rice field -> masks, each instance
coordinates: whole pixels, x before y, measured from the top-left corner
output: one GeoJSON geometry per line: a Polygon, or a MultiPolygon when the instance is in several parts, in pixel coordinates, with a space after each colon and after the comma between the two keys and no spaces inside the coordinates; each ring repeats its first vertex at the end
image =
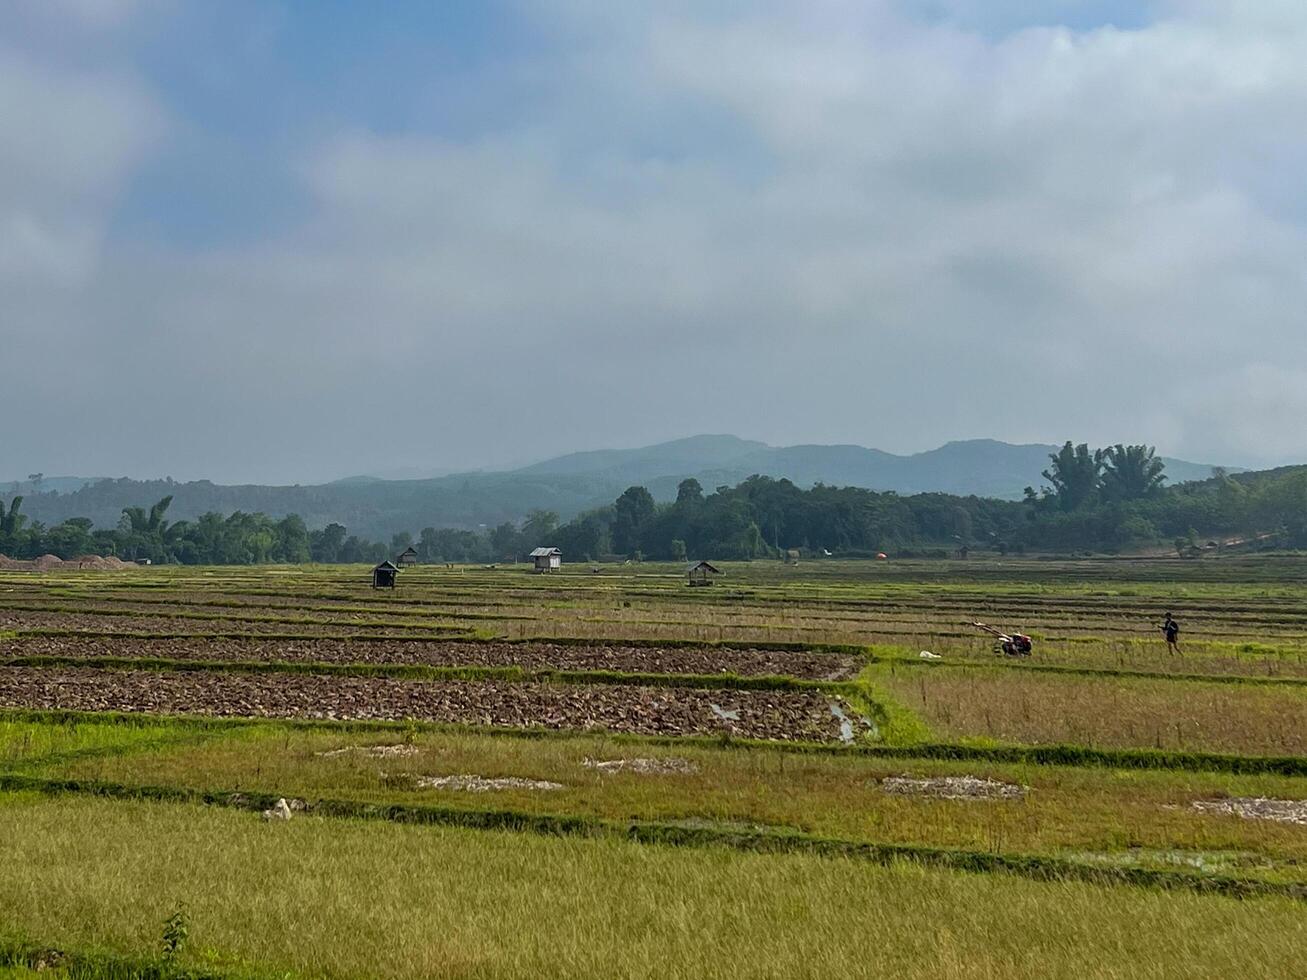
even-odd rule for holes
{"type": "Polygon", "coordinates": [[[1307,892],[1307,556],[1223,559],[730,564],[714,587],[690,589],[671,565],[588,566],[539,577],[521,567],[404,569],[395,592],[373,592],[363,567],[184,568],[0,573],[0,915],[0,965],[108,976],[200,970],[216,976],[806,976],[879,973],[908,976],[1293,975],[1307,892]],[[1031,634],[1035,655],[1015,661],[996,655],[975,620],[1031,634]],[[190,935],[175,958],[160,953],[160,929],[183,906],[190,935]],[[1168,653],[1154,625],[1169,611],[1182,623],[1181,654],[1168,653]],[[282,797],[289,820],[261,818],[282,797]],[[1164,941],[1142,941],[1142,920],[1164,941]]]}
{"type": "Polygon", "coordinates": [[[0,839],[33,862],[27,869],[9,860],[0,866],[0,916],[14,929],[42,932],[62,945],[130,953],[157,945],[161,922],[184,907],[190,934],[182,964],[219,972],[354,977],[460,976],[809,977],[884,975],[911,977],[1218,975],[1294,976],[1307,929],[1300,902],[1273,898],[1256,901],[930,871],[909,865],[878,867],[847,860],[680,849],[616,841],[537,838],[511,833],[379,825],[308,817],[273,826],[252,815],[175,805],[18,799],[0,807],[0,839]]]}

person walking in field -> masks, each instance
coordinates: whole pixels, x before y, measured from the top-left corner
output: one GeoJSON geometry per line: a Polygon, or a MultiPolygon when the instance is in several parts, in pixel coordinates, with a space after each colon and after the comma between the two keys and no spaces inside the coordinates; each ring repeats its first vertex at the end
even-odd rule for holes
{"type": "Polygon", "coordinates": [[[1159,627],[1165,638],[1168,647],[1168,651],[1173,654],[1182,654],[1178,645],[1178,635],[1180,631],[1179,625],[1173,618],[1169,611],[1165,616],[1164,622],[1159,627]]]}

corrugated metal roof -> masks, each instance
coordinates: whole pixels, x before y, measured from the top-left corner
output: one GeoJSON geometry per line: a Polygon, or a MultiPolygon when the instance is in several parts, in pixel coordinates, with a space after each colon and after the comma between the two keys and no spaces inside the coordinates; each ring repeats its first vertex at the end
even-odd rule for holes
{"type": "Polygon", "coordinates": [[[561,551],[555,547],[539,547],[530,552],[530,557],[534,558],[539,557],[543,557],[557,555],[561,556],[561,551]]]}

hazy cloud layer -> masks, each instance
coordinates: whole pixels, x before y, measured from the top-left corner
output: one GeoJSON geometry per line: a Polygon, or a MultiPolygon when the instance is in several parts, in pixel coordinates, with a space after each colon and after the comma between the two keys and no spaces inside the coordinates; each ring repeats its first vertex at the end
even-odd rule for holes
{"type": "Polygon", "coordinates": [[[783,442],[855,442],[903,452],[975,435],[1020,441],[1145,440],[1175,456],[1250,464],[1307,459],[1307,264],[1307,130],[1307,4],[1098,3],[561,4],[499,9],[488,24],[392,25],[394,35],[358,37],[348,59],[303,36],[296,18],[237,6],[217,37],[187,3],[67,1],[28,8],[0,33],[0,400],[6,427],[0,479],[37,471],[307,481],[374,469],[483,465],[715,430],[783,442]]]}

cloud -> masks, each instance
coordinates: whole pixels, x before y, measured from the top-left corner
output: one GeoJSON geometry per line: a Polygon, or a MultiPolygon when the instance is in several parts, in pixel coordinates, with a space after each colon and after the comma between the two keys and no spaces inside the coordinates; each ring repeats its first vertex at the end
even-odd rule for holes
{"type": "MultiPolygon", "coordinates": [[[[1298,316],[1307,297],[1302,262],[1307,201],[1295,175],[1307,160],[1307,139],[1293,123],[1307,111],[1307,9],[1298,5],[1160,4],[1142,25],[1111,4],[1059,4],[1068,26],[1050,23],[1047,6],[957,4],[563,5],[536,17],[549,41],[526,66],[481,65],[487,91],[509,74],[533,80],[533,98],[518,105],[508,85],[489,125],[472,133],[445,131],[417,105],[401,128],[361,117],[309,124],[278,139],[287,176],[306,193],[306,212],[257,240],[184,247],[130,239],[102,248],[113,201],[160,140],[163,96],[120,74],[84,76],[0,56],[0,126],[32,131],[0,158],[0,266],[52,284],[29,290],[27,309],[61,339],[81,338],[84,372],[151,379],[97,415],[106,419],[170,405],[150,445],[97,453],[94,431],[69,441],[64,469],[110,465],[222,477],[306,479],[397,465],[458,466],[715,430],[782,441],[847,441],[911,451],[957,437],[1156,442],[1163,451],[1236,464],[1307,457],[1296,398],[1307,364],[1298,316]]],[[[35,437],[23,449],[32,467],[55,471],[35,437]]],[[[14,391],[38,393],[38,383],[5,371],[14,391]]]]}
{"type": "Polygon", "coordinates": [[[0,279],[48,280],[61,286],[84,279],[92,273],[113,200],[161,132],[163,117],[151,97],[137,84],[126,77],[68,70],[56,71],[0,47],[0,186],[0,279]]]}
{"type": "Polygon", "coordinates": [[[19,16],[65,28],[72,27],[90,31],[99,31],[121,27],[148,7],[163,7],[166,0],[12,0],[19,16]]]}

